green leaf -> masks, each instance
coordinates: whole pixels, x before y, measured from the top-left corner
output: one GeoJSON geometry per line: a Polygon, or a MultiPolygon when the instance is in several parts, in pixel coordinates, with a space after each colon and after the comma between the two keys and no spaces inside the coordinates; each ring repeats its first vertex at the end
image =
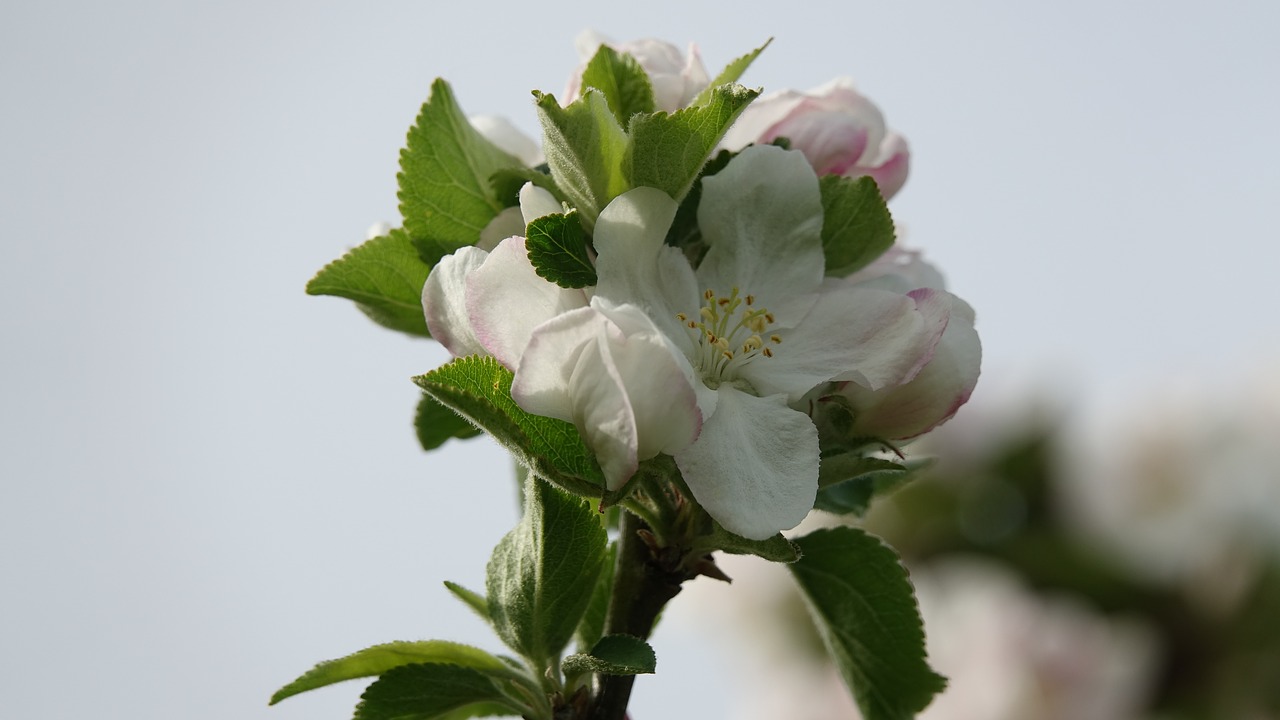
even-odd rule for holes
{"type": "Polygon", "coordinates": [[[588,672],[610,675],[624,675],[651,674],[656,671],[656,656],[651,646],[640,638],[623,634],[615,634],[602,637],[587,654],[575,654],[565,658],[562,668],[566,676],[571,677],[581,675],[588,672]]]}
{"type": "Polygon", "coordinates": [[[294,681],[277,691],[270,701],[272,705],[286,698],[321,687],[348,680],[380,675],[400,666],[422,663],[446,663],[505,676],[512,676],[512,670],[499,659],[477,648],[447,641],[433,640],[413,642],[394,642],[373,646],[339,659],[323,662],[294,681]]]}
{"type": "Polygon", "coordinates": [[[586,67],[582,75],[581,86],[595,88],[603,94],[611,111],[621,126],[625,127],[630,117],[637,113],[650,113],[655,111],[654,92],[648,75],[635,58],[627,54],[622,54],[607,46],[602,44],[586,67]]]}
{"type": "Polygon", "coordinates": [[[585,610],[576,630],[576,644],[578,649],[584,651],[594,646],[603,637],[609,603],[612,593],[617,551],[617,542],[610,542],[601,563],[601,570],[585,610]]]}
{"type": "Polygon", "coordinates": [[[466,439],[479,435],[481,431],[453,410],[441,404],[429,395],[424,394],[418,405],[414,423],[417,436],[423,449],[429,451],[437,448],[451,438],[466,439]]]}
{"type": "Polygon", "coordinates": [[[465,604],[474,612],[487,622],[491,623],[492,621],[489,615],[488,604],[485,597],[458,584],[450,581],[444,581],[444,584],[448,591],[465,604]]]}
{"type": "Polygon", "coordinates": [[[499,637],[510,647],[532,662],[537,669],[549,669],[572,637],[588,605],[601,568],[607,542],[606,532],[589,503],[565,493],[546,482],[533,477],[526,487],[524,513],[520,522],[496,547],[488,565],[486,585],[489,613],[499,637]]]}
{"type": "Polygon", "coordinates": [[[699,106],[707,104],[712,99],[712,91],[716,88],[727,84],[736,82],[754,61],[771,43],[774,38],[769,38],[762,46],[736,59],[730,63],[712,80],[708,86],[697,95],[691,103],[692,106],[699,106]]]}
{"type": "Polygon", "coordinates": [[[823,456],[820,464],[819,481],[820,487],[815,503],[815,508],[829,512],[845,515],[850,514],[859,516],[866,512],[873,497],[891,492],[912,479],[917,471],[928,465],[928,461],[905,465],[886,459],[871,457],[861,457],[859,453],[853,452],[823,456]]]}
{"type": "Polygon", "coordinates": [[[537,168],[504,168],[494,173],[489,180],[493,196],[505,207],[515,207],[519,205],[519,192],[526,183],[532,183],[536,186],[547,190],[560,201],[565,198],[549,174],[538,169],[537,168]]]}
{"type": "Polygon", "coordinates": [[[526,230],[526,243],[529,259],[538,275],[564,288],[579,288],[596,285],[597,279],[596,271],[587,250],[587,241],[576,210],[565,214],[552,214],[538,218],[529,223],[526,230]]]}
{"type": "Polygon", "coordinates": [[[429,337],[422,306],[422,288],[432,267],[424,263],[405,231],[396,228],[386,235],[371,239],[324,267],[306,286],[307,294],[335,296],[355,301],[360,309],[381,326],[416,336],[429,337]]]}
{"type": "Polygon", "coordinates": [[[630,188],[622,171],[623,158],[627,151],[627,136],[610,109],[604,95],[597,90],[586,89],[581,97],[563,109],[552,95],[534,92],[544,134],[543,145],[552,178],[573,207],[581,212],[584,228],[590,231],[601,210],[609,201],[630,188]]]}
{"type": "Polygon", "coordinates": [[[867,176],[852,179],[834,175],[826,175],[819,179],[824,215],[822,236],[827,276],[846,276],[866,266],[882,254],[893,244],[895,237],[894,223],[884,199],[874,180],[867,176]]]}
{"type": "Polygon", "coordinates": [[[823,640],[866,720],[900,720],[915,717],[947,683],[944,678],[933,671],[926,662],[923,627],[908,574],[893,551],[876,538],[852,527],[819,530],[796,541],[803,553],[801,560],[789,566],[799,585],[823,640]]]}
{"type": "Polygon", "coordinates": [[[472,356],[457,359],[427,374],[414,378],[414,382],[440,402],[465,416],[513,453],[517,460],[537,474],[576,494],[599,498],[605,485],[601,469],[572,424],[556,419],[530,414],[518,407],[510,396],[512,373],[491,357],[472,356]]]}
{"type": "Polygon", "coordinates": [[[779,533],[765,540],[752,540],[738,535],[727,530],[713,520],[711,534],[698,539],[695,543],[695,550],[722,550],[730,554],[747,555],[754,555],[773,562],[788,563],[796,562],[801,555],[797,546],[779,533]]]}
{"type": "Polygon", "coordinates": [[[399,197],[404,226],[424,256],[441,248],[446,253],[476,243],[483,228],[504,207],[492,193],[489,180],[499,169],[522,166],[520,161],[498,148],[472,127],[458,105],[448,84],[438,78],[413,127],[409,130],[406,147],[400,152],[399,197]]]}
{"type": "Polygon", "coordinates": [[[354,720],[436,720],[472,717],[482,714],[532,715],[532,711],[505,693],[507,684],[481,671],[464,666],[441,664],[413,664],[395,668],[385,673],[365,691],[354,715],[354,720]]]}
{"type": "Polygon", "coordinates": [[[623,172],[631,187],[649,186],[661,189],[678,202],[685,196],[724,134],[741,112],[760,92],[737,85],[726,85],[714,89],[707,104],[683,109],[671,114],[660,112],[632,117],[629,129],[630,142],[623,165],[623,172]]]}

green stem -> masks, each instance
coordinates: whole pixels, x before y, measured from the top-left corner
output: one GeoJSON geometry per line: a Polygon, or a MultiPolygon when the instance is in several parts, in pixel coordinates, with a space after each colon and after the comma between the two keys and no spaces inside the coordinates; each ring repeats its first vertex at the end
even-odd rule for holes
{"type": "MultiPolygon", "coordinates": [[[[638,532],[649,530],[644,521],[629,511],[622,514],[614,581],[605,626],[605,634],[625,634],[647,639],[661,610],[678,592],[687,575],[676,567],[666,567],[657,560],[638,532]]],[[[598,689],[588,717],[592,720],[624,720],[635,676],[600,675],[598,681],[598,689]]]]}

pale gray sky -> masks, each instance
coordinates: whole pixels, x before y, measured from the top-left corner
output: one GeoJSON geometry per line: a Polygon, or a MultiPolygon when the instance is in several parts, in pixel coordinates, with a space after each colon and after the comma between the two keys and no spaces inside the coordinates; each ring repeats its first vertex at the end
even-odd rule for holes
{"type": "MultiPolygon", "coordinates": [[[[417,395],[407,379],[444,361],[440,348],[377,329],[344,300],[307,298],[301,291],[310,274],[360,240],[371,222],[396,219],[395,166],[401,142],[434,76],[449,78],[467,112],[502,114],[532,132],[531,88],[560,92],[577,59],[571,39],[587,26],[620,40],[648,36],[698,43],[711,70],[773,35],[777,39],[744,80],[771,90],[813,87],[840,73],[853,76],[913,146],[913,175],[893,205],[896,217],[977,310],[987,357],[975,404],[1014,378],[1034,377],[1083,403],[1124,394],[1169,372],[1218,380],[1280,359],[1278,235],[1272,215],[1280,188],[1279,5],[1269,2],[878,3],[702,4],[653,0],[626,11],[585,3],[495,5],[427,2],[7,3],[0,11],[0,324],[4,339],[0,362],[0,697],[12,717],[253,718],[347,717],[362,686],[331,688],[266,709],[269,693],[316,662],[386,640],[441,637],[498,649],[497,641],[439,586],[446,578],[479,588],[489,550],[516,519],[506,457],[482,440],[424,457],[408,425],[417,395]]],[[[718,655],[677,603],[655,641],[661,673],[638,683],[635,718],[669,717],[681,697],[703,709],[679,715],[718,718],[732,681],[705,671],[718,655]]]]}

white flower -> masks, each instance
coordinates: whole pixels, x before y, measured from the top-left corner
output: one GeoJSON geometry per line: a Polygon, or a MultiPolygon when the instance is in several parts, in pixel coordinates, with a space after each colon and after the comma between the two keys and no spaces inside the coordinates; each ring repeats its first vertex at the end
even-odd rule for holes
{"type": "Polygon", "coordinates": [[[578,98],[581,88],[581,78],[588,62],[603,44],[619,52],[633,56],[648,75],[653,88],[656,110],[674,112],[688,105],[711,81],[695,44],[690,44],[687,54],[682,55],[677,46],[655,39],[645,39],[620,43],[615,43],[588,29],[580,34],[575,40],[581,63],[566,87],[564,105],[578,98]]]}
{"type": "Polygon", "coordinates": [[[534,167],[545,162],[543,153],[536,140],[527,135],[502,116],[478,115],[467,118],[471,125],[484,137],[500,149],[516,158],[529,167],[534,167]]]}
{"type": "Polygon", "coordinates": [[[819,175],[835,174],[848,177],[871,176],[877,183],[885,199],[892,197],[906,181],[909,163],[909,153],[905,140],[898,134],[889,132],[880,110],[869,100],[856,91],[850,78],[839,78],[804,93],[790,90],[767,95],[750,104],[727,133],[721,145],[734,151],[752,143],[768,143],[779,137],[788,138],[792,148],[803,152],[819,175]]]}

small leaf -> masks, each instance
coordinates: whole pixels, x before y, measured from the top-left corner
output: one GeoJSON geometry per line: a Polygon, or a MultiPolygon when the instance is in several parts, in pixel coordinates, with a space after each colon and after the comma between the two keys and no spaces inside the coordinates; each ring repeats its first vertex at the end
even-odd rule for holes
{"type": "Polygon", "coordinates": [[[492,193],[489,180],[499,169],[522,166],[521,162],[486,139],[468,122],[445,81],[438,79],[432,84],[431,93],[408,134],[406,147],[401,151],[398,177],[400,208],[405,226],[424,257],[442,249],[446,253],[477,242],[481,231],[503,207],[492,193]]]}
{"type": "Polygon", "coordinates": [[[769,38],[762,46],[736,59],[730,63],[712,80],[708,86],[697,95],[691,103],[694,107],[707,104],[711,100],[713,88],[736,82],[754,61],[771,43],[774,38],[769,38]]]}
{"type": "Polygon", "coordinates": [[[714,89],[707,104],[683,109],[671,114],[661,112],[634,116],[628,129],[630,139],[622,169],[630,187],[648,186],[661,189],[678,202],[685,196],[724,134],[742,111],[760,92],[737,85],[726,85],[714,89]]]}
{"type": "Polygon", "coordinates": [[[713,530],[711,534],[699,539],[696,550],[722,550],[730,554],[747,555],[754,555],[773,562],[792,563],[801,557],[798,547],[779,533],[764,540],[752,540],[738,535],[727,530],[713,520],[713,530]]]}
{"type": "Polygon", "coordinates": [[[850,526],[817,531],[796,540],[804,556],[790,567],[800,587],[823,640],[866,720],[904,720],[915,717],[946,684],[945,678],[932,671],[926,661],[923,626],[908,575],[895,553],[878,539],[850,526]]]}
{"type": "Polygon", "coordinates": [[[449,591],[452,594],[488,623],[492,622],[488,609],[487,601],[485,597],[458,584],[450,581],[444,581],[444,585],[449,591]]]}
{"type": "Polygon", "coordinates": [[[447,641],[433,640],[414,642],[394,642],[373,646],[339,659],[323,662],[277,692],[270,700],[272,705],[286,698],[321,687],[348,680],[380,675],[400,666],[422,663],[446,663],[500,675],[512,675],[512,670],[499,659],[477,648],[447,641]]]}
{"type": "Polygon", "coordinates": [[[421,258],[405,231],[396,228],[386,235],[371,239],[324,267],[306,286],[307,294],[335,296],[355,301],[360,309],[374,321],[385,327],[412,335],[429,337],[422,306],[422,288],[431,269],[421,258]]]}
{"type": "Polygon", "coordinates": [[[656,656],[651,646],[640,638],[622,634],[615,634],[602,637],[587,654],[575,654],[565,658],[562,667],[566,676],[571,677],[581,675],[588,672],[610,675],[624,675],[651,674],[656,671],[656,656]]]}
{"type": "Polygon", "coordinates": [[[429,451],[437,448],[451,438],[466,439],[477,436],[482,432],[453,410],[441,404],[429,395],[424,394],[418,405],[414,423],[417,436],[423,449],[429,451]]]}
{"type": "Polygon", "coordinates": [[[576,494],[597,498],[603,493],[604,483],[602,471],[573,425],[560,420],[531,414],[518,407],[509,395],[513,374],[491,357],[472,356],[457,359],[425,375],[414,378],[414,382],[440,402],[465,416],[513,453],[517,460],[540,476],[576,494]]]}
{"type": "Polygon", "coordinates": [[[365,691],[354,715],[354,720],[436,720],[472,717],[498,713],[512,715],[532,716],[532,711],[513,699],[504,691],[507,684],[481,671],[467,667],[443,664],[413,664],[396,668],[385,673],[365,691]]]}
{"type": "Polygon", "coordinates": [[[596,271],[587,251],[587,241],[576,211],[572,211],[567,214],[553,214],[538,218],[529,223],[526,230],[526,243],[529,259],[538,275],[564,288],[579,288],[596,285],[597,279],[596,271]]]}
{"type": "Polygon", "coordinates": [[[582,213],[583,226],[590,232],[601,210],[613,198],[630,188],[622,172],[623,158],[627,150],[627,138],[602,93],[593,89],[586,89],[581,96],[567,107],[561,108],[553,95],[534,92],[544,134],[543,145],[552,178],[572,206],[582,213]]]}
{"type": "Polygon", "coordinates": [[[860,516],[866,512],[873,497],[891,492],[912,479],[919,470],[928,465],[930,461],[916,462],[905,465],[886,459],[870,457],[862,457],[857,453],[842,453],[829,457],[824,454],[820,466],[820,486],[814,508],[838,514],[860,516]]]}
{"type": "Polygon", "coordinates": [[[846,276],[866,266],[886,251],[894,243],[895,231],[893,219],[875,181],[868,176],[852,179],[834,175],[820,177],[820,187],[824,213],[824,221],[821,235],[828,276],[846,276]]]}
{"type": "Polygon", "coordinates": [[[654,92],[648,75],[632,55],[619,53],[606,45],[602,44],[587,65],[582,75],[581,86],[594,88],[603,93],[610,109],[621,126],[625,127],[630,117],[637,113],[652,113],[655,109],[654,92]]]}
{"type": "Polygon", "coordinates": [[[595,645],[603,637],[609,603],[612,593],[617,550],[617,542],[610,542],[601,563],[601,570],[589,601],[577,628],[575,634],[577,649],[584,651],[595,645]]]}
{"type": "Polygon", "coordinates": [[[521,521],[496,547],[487,568],[486,586],[489,614],[500,638],[539,669],[549,669],[572,637],[588,605],[600,571],[607,541],[606,533],[590,504],[536,478],[531,478],[526,488],[524,513],[521,521]]]}

